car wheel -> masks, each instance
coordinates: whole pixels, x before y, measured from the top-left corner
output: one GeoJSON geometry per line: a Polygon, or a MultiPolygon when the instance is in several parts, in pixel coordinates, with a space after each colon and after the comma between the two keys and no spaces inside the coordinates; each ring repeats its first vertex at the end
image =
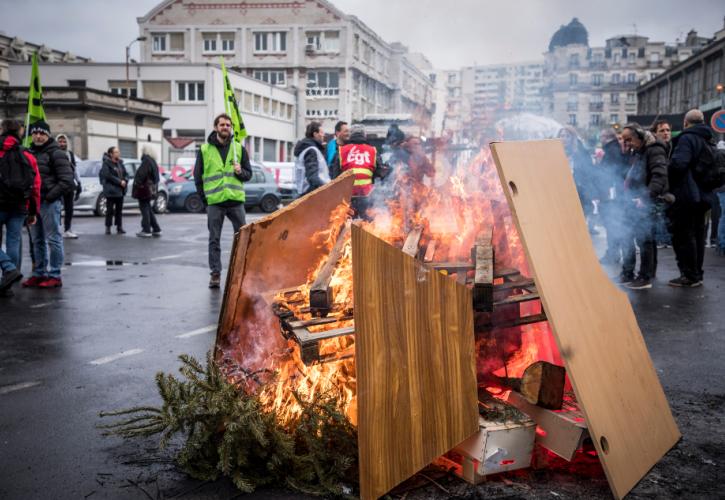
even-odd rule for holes
{"type": "Polygon", "coordinates": [[[274,212],[279,207],[280,201],[276,196],[272,195],[265,195],[261,200],[259,205],[261,210],[266,213],[270,213],[274,212]]]}
{"type": "Polygon", "coordinates": [[[105,195],[102,194],[97,197],[96,207],[94,211],[95,215],[100,216],[105,216],[107,211],[106,199],[105,195]]]}
{"type": "Polygon", "coordinates": [[[199,195],[194,193],[189,195],[184,202],[184,207],[188,212],[195,213],[202,213],[204,210],[204,206],[202,201],[199,195]]]}
{"type": "Polygon", "coordinates": [[[165,193],[162,192],[158,193],[153,206],[154,212],[158,214],[165,213],[167,210],[168,205],[167,201],[167,197],[165,193]]]}

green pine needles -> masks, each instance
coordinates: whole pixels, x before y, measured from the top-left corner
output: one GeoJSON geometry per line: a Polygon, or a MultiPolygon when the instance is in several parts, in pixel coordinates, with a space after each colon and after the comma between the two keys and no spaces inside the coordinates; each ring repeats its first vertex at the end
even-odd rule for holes
{"type": "Polygon", "coordinates": [[[341,394],[334,391],[308,397],[293,393],[303,410],[300,416],[291,422],[282,424],[273,413],[264,409],[257,395],[229,382],[213,359],[212,353],[207,353],[206,367],[190,355],[180,355],[182,379],[159,372],[155,378],[163,403],[161,407],[136,407],[125,410],[101,413],[100,417],[121,417],[113,423],[99,426],[105,435],[115,435],[127,438],[145,437],[160,434],[160,448],[166,447],[173,436],[180,434],[186,438],[176,457],[179,467],[195,479],[214,481],[222,475],[230,478],[242,492],[252,492],[259,486],[284,484],[295,490],[318,496],[351,496],[358,482],[357,447],[357,432],[344,414],[341,394]]]}

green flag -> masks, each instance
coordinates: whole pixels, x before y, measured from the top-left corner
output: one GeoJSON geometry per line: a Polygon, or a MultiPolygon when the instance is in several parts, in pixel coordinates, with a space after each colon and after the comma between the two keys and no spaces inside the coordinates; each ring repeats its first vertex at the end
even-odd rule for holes
{"type": "Polygon", "coordinates": [[[225,110],[227,114],[231,117],[234,135],[235,140],[240,141],[244,139],[248,135],[244,124],[234,92],[234,90],[230,83],[223,58],[220,57],[221,65],[223,73],[225,110]]]}
{"type": "Polygon", "coordinates": [[[42,87],[40,81],[37,52],[32,56],[32,65],[31,76],[28,99],[28,109],[25,122],[25,138],[22,145],[29,147],[32,141],[28,131],[29,125],[41,120],[46,122],[46,117],[43,106],[42,87]]]}

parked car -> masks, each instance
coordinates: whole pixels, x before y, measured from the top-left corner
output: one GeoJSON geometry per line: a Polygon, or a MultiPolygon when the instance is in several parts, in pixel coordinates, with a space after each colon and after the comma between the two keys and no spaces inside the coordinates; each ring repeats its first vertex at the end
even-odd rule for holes
{"type": "MultiPolygon", "coordinates": [[[[99,174],[102,164],[101,160],[86,160],[77,162],[77,169],[83,189],[79,198],[74,204],[74,209],[80,211],[89,210],[98,216],[106,216],[106,199],[102,192],[102,187],[99,180],[99,174]]],[[[124,207],[137,206],[137,201],[131,197],[133,177],[141,164],[141,159],[123,159],[124,165],[129,176],[127,193],[124,200],[124,207]]],[[[157,214],[167,211],[169,195],[166,183],[162,177],[159,183],[158,193],[152,207],[157,214]]]]}
{"type": "MultiPolygon", "coordinates": [[[[259,207],[264,213],[270,213],[276,210],[282,203],[282,197],[271,173],[267,171],[258,163],[252,162],[253,178],[244,184],[246,196],[245,209],[250,210],[259,207]]],[[[192,172],[188,172],[182,176],[187,180],[182,182],[174,182],[169,189],[169,201],[168,205],[170,210],[185,210],[189,212],[200,213],[205,211],[203,203],[196,191],[192,172]]]]}
{"type": "Polygon", "coordinates": [[[299,197],[299,193],[297,191],[295,179],[295,162],[264,162],[264,166],[267,171],[271,172],[280,190],[283,203],[288,203],[299,197]]]}

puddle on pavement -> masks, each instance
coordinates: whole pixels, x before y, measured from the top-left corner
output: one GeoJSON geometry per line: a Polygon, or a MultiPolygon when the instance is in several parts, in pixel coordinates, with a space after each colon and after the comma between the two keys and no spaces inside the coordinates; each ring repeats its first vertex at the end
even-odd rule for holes
{"type": "Polygon", "coordinates": [[[76,266],[99,267],[106,267],[113,268],[111,267],[132,266],[140,266],[147,265],[149,262],[129,262],[121,260],[84,260],[86,261],[70,262],[66,262],[64,266],[76,266]]]}

